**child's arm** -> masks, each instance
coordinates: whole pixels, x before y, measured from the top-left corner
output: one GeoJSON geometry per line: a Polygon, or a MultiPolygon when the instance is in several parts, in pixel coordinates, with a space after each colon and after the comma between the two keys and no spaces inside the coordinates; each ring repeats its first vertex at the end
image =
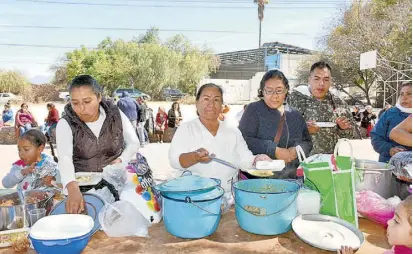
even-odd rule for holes
{"type": "Polygon", "coordinates": [[[22,181],[25,177],[26,176],[34,171],[35,164],[32,164],[31,166],[20,169],[22,168],[16,165],[13,165],[9,173],[4,177],[2,181],[2,185],[6,188],[12,188],[22,181]]]}

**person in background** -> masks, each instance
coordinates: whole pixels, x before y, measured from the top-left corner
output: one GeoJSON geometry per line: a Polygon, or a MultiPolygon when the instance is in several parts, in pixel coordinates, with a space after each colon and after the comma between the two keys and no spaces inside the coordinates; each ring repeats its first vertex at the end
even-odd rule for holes
{"type": "Polygon", "coordinates": [[[155,129],[155,133],[157,137],[158,141],[156,142],[160,143],[164,143],[163,142],[164,133],[168,126],[168,116],[166,113],[164,108],[160,106],[158,109],[158,112],[156,116],[155,129]]]}
{"type": "Polygon", "coordinates": [[[59,120],[60,119],[58,111],[53,103],[48,103],[47,106],[48,111],[48,115],[45,119],[45,124],[41,126],[41,129],[42,133],[46,134],[47,133],[50,137],[51,133],[51,130],[56,127],[59,120]]]}
{"type": "MultiPolygon", "coordinates": [[[[408,254],[412,253],[412,196],[410,195],[405,199],[397,205],[393,219],[388,221],[387,234],[388,243],[392,246],[392,249],[386,251],[382,254],[408,254]]],[[[344,246],[336,252],[339,254],[353,254],[354,252],[350,247],[344,246]]]]}
{"type": "Polygon", "coordinates": [[[380,110],[378,115],[378,119],[380,119],[380,118],[384,112],[385,112],[391,108],[392,107],[391,104],[386,103],[386,106],[382,109],[380,110]]]}
{"type": "Polygon", "coordinates": [[[340,138],[352,138],[354,135],[354,128],[355,124],[349,107],[342,99],[332,94],[329,90],[333,82],[330,65],[325,62],[321,61],[313,64],[310,69],[310,75],[308,81],[308,87],[310,94],[305,93],[295,90],[288,97],[288,104],[299,111],[303,116],[307,124],[308,130],[312,137],[313,147],[311,154],[333,154],[335,146],[340,138]],[[336,127],[320,128],[317,124],[317,122],[332,122],[336,124],[336,127]]]}
{"type": "Polygon", "coordinates": [[[243,115],[243,112],[244,114],[246,108],[248,105],[249,104],[245,104],[243,107],[243,109],[236,114],[236,119],[239,123],[241,119],[243,115]]]}
{"type": "Polygon", "coordinates": [[[368,105],[362,113],[361,116],[362,116],[361,123],[361,127],[366,136],[363,137],[370,137],[370,133],[373,127],[373,121],[377,118],[375,114],[372,111],[372,106],[368,105]]]}
{"type": "Polygon", "coordinates": [[[226,117],[226,115],[230,110],[229,106],[228,105],[224,105],[224,108],[223,106],[222,111],[220,115],[219,116],[219,120],[221,121],[225,121],[226,117]]]}
{"type": "Polygon", "coordinates": [[[11,108],[10,104],[5,104],[4,107],[4,111],[3,109],[2,116],[3,126],[12,126],[14,121],[14,114],[11,108]]]}
{"type": "Polygon", "coordinates": [[[389,135],[392,129],[402,122],[404,120],[409,117],[412,112],[412,83],[404,83],[401,87],[400,94],[396,106],[386,111],[381,117],[371,132],[371,142],[374,149],[380,155],[379,160],[381,162],[388,162],[390,158],[399,152],[404,151],[411,151],[411,147],[404,146],[390,139],[389,135]]]}
{"type": "Polygon", "coordinates": [[[209,156],[213,154],[218,158],[225,160],[239,167],[248,168],[252,168],[256,161],[265,160],[270,161],[271,159],[266,155],[260,155],[254,156],[248,148],[244,140],[240,131],[226,122],[223,122],[218,119],[219,115],[222,111],[223,97],[223,89],[217,85],[212,83],[201,85],[196,96],[196,106],[198,117],[194,119],[181,124],[174,136],[169,151],[169,162],[172,167],[179,170],[187,170],[196,175],[211,178],[216,178],[221,180],[221,185],[226,193],[226,197],[230,201],[231,193],[231,181],[238,179],[238,170],[221,164],[211,160],[209,156]]]}
{"type": "Polygon", "coordinates": [[[171,109],[168,112],[168,127],[171,128],[177,128],[180,124],[183,119],[180,109],[180,106],[178,102],[174,102],[172,105],[171,109]]]}
{"type": "Polygon", "coordinates": [[[43,153],[46,143],[46,138],[43,133],[35,129],[31,129],[21,135],[18,140],[17,146],[20,160],[14,162],[9,173],[3,178],[2,183],[5,188],[13,188],[17,185],[18,189],[23,190],[42,189],[51,190],[52,185],[52,181],[55,181],[58,174],[57,165],[50,156],[43,153]],[[37,175],[43,175],[43,177],[39,179],[37,175]]]}
{"type": "Polygon", "coordinates": [[[353,112],[352,113],[354,122],[359,123],[361,122],[361,114],[360,110],[358,106],[354,106],[353,112]]]}
{"type": "Polygon", "coordinates": [[[145,101],[142,97],[138,97],[137,100],[138,104],[141,106],[141,110],[140,121],[138,124],[138,128],[142,128],[141,129],[140,131],[143,133],[144,145],[149,144],[149,137],[148,132],[145,126],[146,126],[146,124],[149,119],[149,109],[145,101]]]}
{"type": "Polygon", "coordinates": [[[135,131],[138,135],[138,136],[141,143],[141,146],[144,141],[143,137],[141,137],[142,133],[140,133],[138,128],[137,127],[138,122],[140,122],[141,108],[137,101],[130,97],[129,93],[125,90],[122,94],[122,96],[117,103],[118,108],[124,113],[131,123],[135,131]]]}
{"type": "MultiPolygon", "coordinates": [[[[299,162],[297,155],[296,147],[300,146],[308,157],[312,148],[312,141],[305,122],[300,112],[290,108],[287,110],[284,105],[289,89],[288,81],[284,74],[278,70],[269,70],[263,77],[260,83],[260,88],[258,92],[258,96],[261,100],[249,104],[244,113],[239,124],[239,128],[249,148],[253,154],[266,154],[272,159],[285,160],[286,168],[279,172],[274,172],[274,178],[289,179],[295,179],[303,175],[297,175],[297,169],[299,162]]],[[[249,177],[248,175],[241,172],[244,176],[249,177]]]]}
{"type": "Polygon", "coordinates": [[[19,132],[19,136],[20,136],[24,133],[29,130],[37,124],[33,116],[29,110],[28,111],[28,106],[25,102],[21,104],[21,109],[17,111],[15,122],[15,126],[16,128],[19,132]]]}

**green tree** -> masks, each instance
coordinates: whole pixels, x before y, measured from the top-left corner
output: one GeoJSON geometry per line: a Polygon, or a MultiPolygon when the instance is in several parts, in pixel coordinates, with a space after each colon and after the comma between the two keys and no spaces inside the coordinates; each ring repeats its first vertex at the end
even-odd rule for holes
{"type": "Polygon", "coordinates": [[[22,94],[29,86],[29,84],[25,77],[19,72],[15,71],[10,71],[0,70],[0,92],[7,92],[17,94],[22,94]]]}

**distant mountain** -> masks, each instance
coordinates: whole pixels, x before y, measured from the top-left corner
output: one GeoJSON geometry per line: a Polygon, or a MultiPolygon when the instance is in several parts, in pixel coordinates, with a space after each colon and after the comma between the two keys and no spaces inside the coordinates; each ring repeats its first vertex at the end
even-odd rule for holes
{"type": "Polygon", "coordinates": [[[41,84],[50,83],[48,82],[52,81],[53,76],[51,75],[37,75],[33,77],[31,77],[29,78],[29,82],[33,84],[41,84]]]}

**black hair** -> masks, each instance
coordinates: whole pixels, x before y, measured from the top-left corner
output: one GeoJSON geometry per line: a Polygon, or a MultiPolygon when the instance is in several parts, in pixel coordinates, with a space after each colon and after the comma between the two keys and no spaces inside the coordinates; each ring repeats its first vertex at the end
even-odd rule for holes
{"type": "Polygon", "coordinates": [[[51,108],[55,108],[55,105],[53,103],[49,103],[46,105],[48,109],[50,107],[51,108]]]}
{"type": "Polygon", "coordinates": [[[310,71],[311,74],[315,69],[322,69],[327,68],[331,73],[331,67],[327,62],[323,61],[319,61],[315,63],[311,66],[310,71]]]}
{"type": "Polygon", "coordinates": [[[181,115],[180,106],[178,102],[174,102],[172,105],[171,109],[174,110],[174,106],[177,105],[178,105],[178,109],[177,109],[180,115],[181,115]]]}
{"type": "Polygon", "coordinates": [[[46,137],[41,131],[35,129],[31,129],[24,133],[18,138],[27,140],[36,147],[40,147],[41,145],[45,146],[46,142],[47,142],[46,137]]]}
{"type": "Polygon", "coordinates": [[[278,70],[271,70],[267,72],[266,72],[262,78],[260,82],[260,87],[258,91],[258,96],[259,98],[263,98],[264,96],[263,92],[265,85],[266,82],[271,79],[277,79],[281,80],[287,91],[287,93],[286,97],[287,99],[289,88],[289,82],[288,80],[282,72],[278,70]]]}
{"type": "Polygon", "coordinates": [[[406,82],[402,84],[399,88],[400,90],[405,87],[409,86],[412,87],[412,83],[410,82],[406,82]]]}
{"type": "Polygon", "coordinates": [[[28,106],[28,104],[26,103],[22,103],[20,107],[21,108],[24,106],[28,106]]]}
{"type": "Polygon", "coordinates": [[[71,93],[73,88],[85,87],[89,87],[97,97],[100,97],[101,95],[101,88],[97,81],[90,75],[82,74],[84,75],[79,75],[74,78],[73,79],[70,84],[68,88],[70,95],[71,93]]]}
{"type": "Polygon", "coordinates": [[[223,91],[222,87],[217,85],[213,83],[208,83],[203,85],[199,88],[199,89],[196,96],[196,101],[199,101],[201,95],[204,89],[209,88],[211,87],[216,88],[218,89],[221,95],[223,101],[223,91]]]}

